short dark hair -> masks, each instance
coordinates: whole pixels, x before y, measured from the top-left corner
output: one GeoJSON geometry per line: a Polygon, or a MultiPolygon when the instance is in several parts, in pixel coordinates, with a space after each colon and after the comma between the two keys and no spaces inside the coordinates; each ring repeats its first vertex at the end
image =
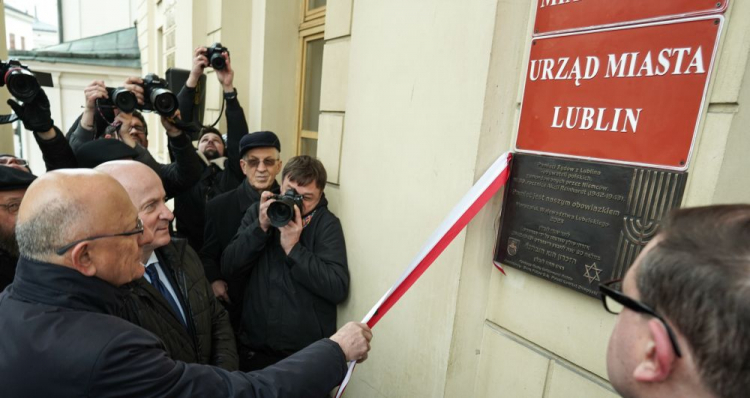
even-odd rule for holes
{"type": "Polygon", "coordinates": [[[208,133],[212,133],[217,135],[218,136],[223,139],[222,135],[219,130],[213,127],[209,126],[202,126],[199,134],[199,138],[208,133]]]}
{"type": "Polygon", "coordinates": [[[695,357],[698,371],[704,384],[719,397],[744,397],[750,389],[750,290],[750,205],[722,205],[682,209],[673,212],[664,222],[657,237],[657,244],[645,255],[636,275],[637,285],[642,301],[670,320],[686,338],[695,357]]]}
{"type": "Polygon", "coordinates": [[[327,181],[327,174],[322,162],[312,157],[305,155],[300,155],[290,159],[283,169],[282,174],[282,181],[289,176],[289,180],[303,186],[307,185],[314,181],[319,189],[323,191],[327,181]]]}

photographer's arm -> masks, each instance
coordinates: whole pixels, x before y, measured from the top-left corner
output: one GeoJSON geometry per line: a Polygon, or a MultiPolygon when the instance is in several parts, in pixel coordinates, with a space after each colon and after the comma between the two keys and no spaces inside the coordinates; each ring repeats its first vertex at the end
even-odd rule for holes
{"type": "Polygon", "coordinates": [[[329,212],[316,230],[312,231],[315,235],[314,250],[310,250],[299,243],[295,244],[288,253],[288,257],[294,261],[291,269],[291,274],[293,278],[316,294],[335,304],[342,302],[346,299],[349,289],[349,276],[345,243],[343,231],[339,220],[329,212]]]}
{"type": "Polygon", "coordinates": [[[67,141],[58,127],[55,126],[46,132],[35,132],[34,136],[41,150],[47,171],[51,171],[66,168],[78,168],[77,160],[68,141],[67,141]]]}
{"type": "Polygon", "coordinates": [[[237,96],[233,83],[234,73],[229,55],[226,52],[222,54],[226,61],[226,65],[225,69],[216,71],[217,78],[222,87],[226,102],[227,140],[225,154],[228,157],[227,166],[232,174],[239,180],[245,179],[240,166],[239,145],[241,138],[249,132],[247,121],[243,109],[240,105],[237,96]]]}
{"type": "Polygon", "coordinates": [[[206,50],[205,47],[197,47],[194,51],[193,65],[187,80],[177,96],[178,98],[179,107],[183,120],[190,122],[194,120],[194,99],[197,85],[205,67],[208,65],[208,61],[203,54],[206,50]]]}

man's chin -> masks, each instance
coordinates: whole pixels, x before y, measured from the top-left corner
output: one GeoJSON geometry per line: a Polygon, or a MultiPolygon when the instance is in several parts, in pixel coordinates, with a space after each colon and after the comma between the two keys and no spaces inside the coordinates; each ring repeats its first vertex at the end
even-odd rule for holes
{"type": "Polygon", "coordinates": [[[213,160],[218,158],[221,157],[218,151],[216,150],[210,149],[206,149],[208,150],[204,150],[203,155],[209,160],[213,160]]]}

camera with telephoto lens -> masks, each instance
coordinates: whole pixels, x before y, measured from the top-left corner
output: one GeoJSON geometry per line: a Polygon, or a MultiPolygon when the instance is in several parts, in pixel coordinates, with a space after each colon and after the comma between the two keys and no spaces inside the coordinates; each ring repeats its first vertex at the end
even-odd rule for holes
{"type": "Polygon", "coordinates": [[[217,70],[223,70],[226,66],[226,61],[221,52],[225,52],[229,53],[228,49],[217,42],[210,47],[208,47],[205,53],[206,58],[209,60],[211,67],[217,70]]]}
{"type": "Polygon", "coordinates": [[[150,73],[143,78],[144,98],[144,104],[138,108],[142,111],[150,112],[154,111],[163,116],[172,116],[178,108],[178,101],[176,95],[171,92],[168,88],[168,83],[166,80],[159,78],[156,74],[150,73]]]}
{"type": "Polygon", "coordinates": [[[282,195],[274,195],[270,198],[276,201],[270,204],[267,210],[267,214],[271,222],[274,227],[282,227],[288,224],[295,217],[294,206],[295,204],[302,212],[303,196],[298,194],[295,189],[289,189],[282,195]]]}
{"type": "Polygon", "coordinates": [[[128,90],[122,87],[114,88],[106,87],[107,93],[109,98],[102,101],[107,105],[117,107],[121,111],[127,113],[132,113],[135,109],[137,105],[137,100],[134,94],[128,90]]]}
{"type": "Polygon", "coordinates": [[[34,99],[41,89],[41,87],[35,75],[29,69],[26,65],[22,65],[18,60],[10,60],[6,62],[0,61],[0,73],[2,73],[2,78],[0,81],[0,86],[6,85],[10,93],[17,99],[23,102],[27,102],[34,99]]]}

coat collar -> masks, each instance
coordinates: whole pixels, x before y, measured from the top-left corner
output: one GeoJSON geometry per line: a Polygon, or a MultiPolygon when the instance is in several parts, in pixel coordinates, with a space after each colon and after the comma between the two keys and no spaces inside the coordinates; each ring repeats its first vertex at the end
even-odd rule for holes
{"type": "Polygon", "coordinates": [[[228,158],[224,156],[212,160],[208,160],[202,152],[198,151],[195,151],[202,160],[206,166],[210,166],[212,164],[216,165],[220,170],[224,170],[225,168],[225,164],[228,158]]]}
{"type": "MultiPolygon", "coordinates": [[[[241,212],[243,213],[253,204],[260,201],[260,193],[253,188],[252,187],[246,177],[238,188],[238,200],[241,212]]],[[[279,185],[275,180],[272,185],[270,190],[275,194],[279,194],[280,190],[279,185]]]]}
{"type": "Polygon", "coordinates": [[[18,263],[15,277],[11,290],[12,295],[25,301],[72,309],[116,315],[122,314],[122,299],[126,292],[96,277],[88,277],[72,269],[59,265],[36,261],[21,257],[18,263]]]}

